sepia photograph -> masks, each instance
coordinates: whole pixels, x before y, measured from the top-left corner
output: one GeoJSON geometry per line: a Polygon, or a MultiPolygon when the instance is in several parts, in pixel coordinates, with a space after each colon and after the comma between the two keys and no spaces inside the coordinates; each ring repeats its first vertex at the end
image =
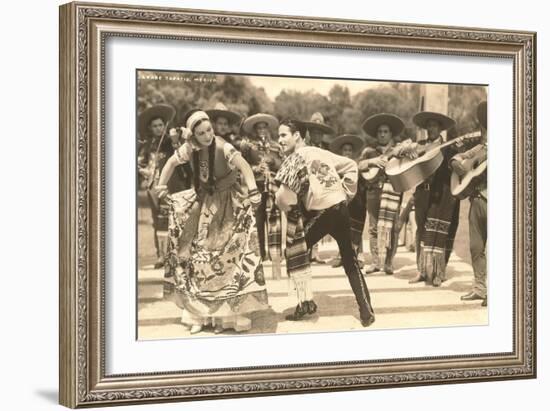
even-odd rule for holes
{"type": "Polygon", "coordinates": [[[532,379],[537,377],[537,165],[537,33],[505,22],[499,29],[467,26],[476,13],[440,14],[371,21],[384,15],[341,7],[328,12],[318,8],[289,15],[281,4],[277,12],[219,10],[75,2],[59,8],[59,255],[58,313],[59,403],[72,407],[187,401],[377,389],[385,405],[387,388],[411,387],[400,394],[418,397],[417,386],[448,405],[449,392],[461,388],[455,384],[532,379]]]}
{"type": "Polygon", "coordinates": [[[487,325],[487,156],[487,84],[454,84],[166,71],[136,70],[136,100],[137,339],[144,340],[213,336],[297,333],[385,329],[487,325]]]}

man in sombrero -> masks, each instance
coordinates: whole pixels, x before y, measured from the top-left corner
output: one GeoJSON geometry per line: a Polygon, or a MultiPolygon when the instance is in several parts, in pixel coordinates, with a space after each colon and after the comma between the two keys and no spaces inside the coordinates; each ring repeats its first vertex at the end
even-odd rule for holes
{"type": "Polygon", "coordinates": [[[327,234],[336,240],[343,262],[343,267],[356,300],[362,326],[369,327],[375,320],[369,290],[357,261],[357,257],[351,241],[348,205],[356,193],[358,172],[356,162],[350,159],[316,147],[307,146],[305,142],[306,128],[301,122],[293,119],[287,119],[282,121],[279,127],[279,142],[286,155],[285,159],[275,178],[278,188],[275,196],[276,202],[287,215],[286,258],[287,270],[296,291],[297,305],[294,312],[284,318],[293,321],[299,321],[317,312],[317,305],[313,299],[312,276],[309,258],[309,250],[327,234]]]}
{"type": "MultiPolygon", "coordinates": [[[[469,228],[470,248],[472,264],[474,272],[474,283],[471,291],[460,298],[465,301],[478,300],[482,301],[481,306],[487,306],[487,287],[486,283],[487,275],[486,250],[487,236],[487,175],[485,171],[483,174],[472,181],[473,189],[469,197],[470,204],[469,219],[469,228]]],[[[466,160],[475,158],[479,161],[487,160],[487,101],[482,101],[477,108],[477,118],[481,128],[482,136],[481,142],[469,150],[463,153],[455,155],[451,160],[451,166],[453,170],[459,176],[463,176],[467,171],[463,165],[466,160]]]]}
{"type": "Polygon", "coordinates": [[[330,148],[330,144],[335,134],[335,130],[331,127],[325,123],[324,116],[319,112],[314,112],[311,117],[309,121],[303,121],[303,123],[306,128],[306,143],[311,146],[322,148],[327,150],[330,148]]]}
{"type": "MultiPolygon", "coordinates": [[[[429,177],[416,187],[414,194],[415,212],[415,217],[417,228],[416,239],[417,275],[408,282],[413,283],[424,281],[436,287],[446,280],[446,267],[452,251],[459,218],[459,201],[451,194],[450,185],[451,170],[448,163],[457,152],[454,144],[443,149],[444,160],[437,170],[429,177]]],[[[413,122],[420,128],[427,130],[427,140],[419,142],[405,141],[402,146],[400,155],[419,156],[425,153],[427,145],[431,147],[444,142],[441,133],[454,127],[456,123],[453,119],[442,113],[423,111],[414,115],[413,122]]],[[[456,146],[461,146],[463,139],[456,140],[456,146]]]]}
{"type": "Polygon", "coordinates": [[[215,134],[223,138],[227,142],[233,145],[237,149],[239,149],[240,143],[240,139],[234,132],[234,128],[241,121],[241,117],[238,113],[228,110],[226,106],[222,103],[217,103],[213,109],[205,111],[213,123],[215,134]]]}
{"type": "MultiPolygon", "coordinates": [[[[351,239],[353,247],[356,252],[359,265],[363,268],[364,262],[362,255],[363,251],[362,237],[366,215],[366,187],[363,180],[359,179],[356,194],[348,205],[350,219],[351,233],[351,239]]],[[[329,147],[331,152],[356,161],[362,150],[365,144],[364,140],[359,136],[352,134],[344,134],[335,138],[331,143],[329,147]]],[[[336,268],[342,265],[341,255],[338,255],[332,263],[332,267],[336,268]]]]}
{"type": "Polygon", "coordinates": [[[365,269],[366,274],[383,270],[389,275],[393,274],[393,259],[397,250],[399,230],[397,222],[403,194],[395,192],[385,173],[385,167],[388,160],[392,155],[397,141],[405,126],[400,117],[390,113],[379,113],[371,116],[363,122],[362,127],[366,134],[377,141],[376,147],[367,147],[363,152],[359,167],[360,173],[374,167],[380,170],[375,178],[369,182],[365,180],[366,190],[366,205],[368,216],[369,245],[372,261],[370,265],[365,269]]]}
{"type": "Polygon", "coordinates": [[[244,135],[239,147],[244,158],[251,166],[255,176],[257,186],[262,194],[262,201],[256,212],[256,218],[261,256],[262,260],[271,259],[274,278],[280,278],[280,262],[282,254],[282,225],[280,212],[274,202],[272,183],[273,179],[283,160],[283,153],[279,144],[274,138],[277,134],[279,122],[273,115],[262,113],[257,113],[245,119],[240,127],[244,135]],[[268,248],[267,252],[265,237],[267,231],[268,248]]]}
{"type": "MultiPolygon", "coordinates": [[[[179,141],[167,133],[168,127],[175,117],[176,111],[171,105],[160,104],[151,107],[140,113],[138,120],[138,173],[144,179],[152,215],[154,237],[157,259],[155,269],[164,266],[165,243],[168,227],[168,206],[165,202],[160,200],[152,188],[157,185],[160,173],[166,162],[173,154],[179,145],[179,141]]],[[[190,174],[180,165],[168,183],[168,189],[170,193],[181,191],[190,187],[190,174]]]]}

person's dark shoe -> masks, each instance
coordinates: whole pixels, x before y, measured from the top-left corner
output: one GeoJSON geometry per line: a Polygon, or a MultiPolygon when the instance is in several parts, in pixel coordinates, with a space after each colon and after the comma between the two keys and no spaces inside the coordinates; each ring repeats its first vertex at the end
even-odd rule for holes
{"type": "Polygon", "coordinates": [[[481,305],[483,307],[487,307],[487,297],[485,297],[482,302],[481,305]]]}
{"type": "Polygon", "coordinates": [[[298,321],[302,320],[304,316],[308,314],[307,303],[306,305],[307,301],[297,305],[294,313],[286,316],[285,319],[289,321],[298,321]]]}
{"type": "Polygon", "coordinates": [[[363,327],[367,327],[371,325],[375,320],[375,315],[370,302],[366,304],[367,305],[360,310],[360,317],[361,323],[363,327]]]}
{"type": "Polygon", "coordinates": [[[465,295],[461,296],[461,300],[464,301],[482,300],[486,300],[483,297],[472,291],[472,292],[469,293],[465,295]]]}
{"type": "Polygon", "coordinates": [[[434,276],[432,283],[433,287],[440,287],[442,283],[441,279],[440,278],[436,276],[435,278],[434,276]]]}
{"type": "Polygon", "coordinates": [[[154,265],[154,269],[159,269],[163,267],[164,267],[164,260],[158,260],[154,265]]]}
{"type": "Polygon", "coordinates": [[[388,275],[392,275],[394,272],[393,267],[390,265],[386,265],[384,269],[385,273],[388,275]]]}
{"type": "Polygon", "coordinates": [[[413,284],[425,281],[425,279],[420,272],[417,272],[416,276],[409,280],[408,282],[409,284],[413,284]]]}
{"type": "Polygon", "coordinates": [[[374,323],[375,321],[375,316],[373,315],[366,319],[361,319],[361,323],[364,328],[368,327],[374,323]]]}
{"type": "Polygon", "coordinates": [[[381,271],[380,268],[373,264],[372,264],[368,266],[364,269],[365,274],[368,274],[377,272],[381,271]]]}
{"type": "Polygon", "coordinates": [[[342,266],[342,262],[341,258],[337,258],[332,261],[331,263],[331,267],[334,268],[340,267],[342,266]]]}
{"type": "Polygon", "coordinates": [[[304,304],[306,305],[308,314],[312,314],[316,313],[317,309],[317,307],[316,303],[312,300],[308,301],[307,300],[304,304]]]}

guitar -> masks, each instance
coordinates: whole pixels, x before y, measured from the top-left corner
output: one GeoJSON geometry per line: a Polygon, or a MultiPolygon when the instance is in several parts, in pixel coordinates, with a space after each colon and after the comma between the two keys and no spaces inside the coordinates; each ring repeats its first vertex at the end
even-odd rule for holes
{"type": "MultiPolygon", "coordinates": [[[[365,170],[360,172],[361,177],[368,183],[374,183],[379,176],[382,169],[378,166],[372,165],[365,170]]],[[[397,153],[397,147],[394,147],[379,157],[387,161],[393,156],[397,153]]]]}
{"type": "Polygon", "coordinates": [[[462,165],[467,171],[463,176],[459,176],[454,170],[451,176],[451,191],[452,195],[462,200],[470,196],[482,178],[486,178],[487,162],[487,154],[486,150],[479,150],[473,158],[463,160],[462,165]]]}
{"type": "Polygon", "coordinates": [[[406,157],[395,157],[388,161],[385,171],[395,191],[400,192],[406,191],[416,186],[424,181],[434,173],[442,163],[444,159],[441,149],[451,145],[461,138],[468,139],[481,138],[481,131],[475,131],[448,141],[442,144],[436,143],[430,143],[425,146],[425,152],[417,158],[413,159],[406,157]]]}

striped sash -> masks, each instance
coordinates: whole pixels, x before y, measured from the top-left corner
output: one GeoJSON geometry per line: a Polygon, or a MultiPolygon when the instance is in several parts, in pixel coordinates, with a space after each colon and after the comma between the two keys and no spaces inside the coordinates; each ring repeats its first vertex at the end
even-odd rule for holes
{"type": "Polygon", "coordinates": [[[402,198],[402,194],[394,191],[391,183],[385,182],[382,188],[377,226],[377,242],[380,261],[385,261],[386,255],[392,244],[392,236],[395,224],[397,220],[402,198]]]}

